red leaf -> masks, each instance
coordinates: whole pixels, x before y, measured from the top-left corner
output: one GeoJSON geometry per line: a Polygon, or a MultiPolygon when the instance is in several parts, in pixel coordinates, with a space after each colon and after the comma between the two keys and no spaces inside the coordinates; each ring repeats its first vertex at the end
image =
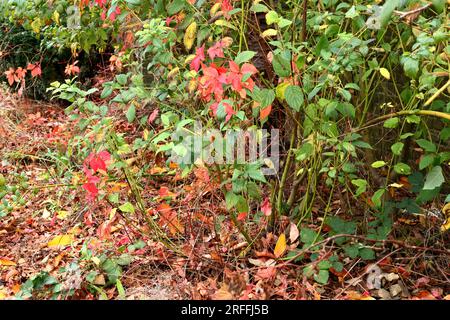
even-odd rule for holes
{"type": "Polygon", "coordinates": [[[82,186],[88,193],[88,199],[93,200],[97,197],[99,191],[94,183],[86,183],[82,186]]]}
{"type": "Polygon", "coordinates": [[[272,212],[272,208],[271,206],[270,199],[266,197],[261,206],[261,210],[264,214],[266,216],[270,216],[272,212]]]}
{"type": "Polygon", "coordinates": [[[196,50],[196,54],[193,60],[191,61],[190,66],[191,70],[193,70],[198,71],[200,67],[201,63],[201,62],[205,60],[205,56],[204,49],[205,51],[205,47],[203,44],[203,46],[199,48],[196,50]]]}
{"type": "Polygon", "coordinates": [[[154,121],[157,117],[159,113],[159,109],[155,109],[151,114],[148,119],[148,123],[150,124],[154,122],[154,121]]]}
{"type": "Polygon", "coordinates": [[[15,70],[14,68],[10,68],[9,70],[4,72],[5,76],[6,75],[9,85],[12,86],[14,84],[15,80],[15,70]]]}
{"type": "Polygon", "coordinates": [[[216,57],[224,58],[223,48],[225,48],[225,43],[221,41],[217,41],[215,45],[208,49],[208,51],[207,51],[210,58],[212,60],[216,57]]]}
{"type": "Polygon", "coordinates": [[[246,212],[242,212],[241,214],[240,212],[237,218],[238,221],[245,221],[248,213],[246,212]]]}
{"type": "Polygon", "coordinates": [[[265,108],[260,110],[260,120],[263,120],[267,118],[270,114],[272,110],[272,105],[269,105],[269,106],[265,108]]]}

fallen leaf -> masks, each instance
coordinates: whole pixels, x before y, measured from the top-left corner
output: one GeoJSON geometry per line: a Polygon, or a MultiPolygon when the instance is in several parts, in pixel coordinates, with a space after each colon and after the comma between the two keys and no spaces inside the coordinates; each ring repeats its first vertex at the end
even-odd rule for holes
{"type": "Polygon", "coordinates": [[[284,233],[282,233],[279,237],[276,244],[274,251],[274,253],[275,257],[279,258],[280,257],[283,255],[286,249],[286,237],[284,233]]]}
{"type": "Polygon", "coordinates": [[[299,231],[296,225],[297,224],[291,223],[290,226],[290,231],[289,238],[291,243],[294,243],[295,241],[299,236],[299,231]]]}
{"type": "Polygon", "coordinates": [[[73,235],[67,234],[65,235],[60,235],[55,237],[50,241],[48,242],[47,246],[50,247],[63,247],[71,244],[74,240],[74,239],[73,235]]]}
{"type": "Polygon", "coordinates": [[[229,288],[227,284],[224,284],[221,288],[216,291],[212,297],[212,300],[231,300],[233,299],[233,295],[229,292],[229,288]]]}
{"type": "Polygon", "coordinates": [[[8,259],[0,259],[0,265],[7,266],[16,266],[16,263],[8,259]]]}

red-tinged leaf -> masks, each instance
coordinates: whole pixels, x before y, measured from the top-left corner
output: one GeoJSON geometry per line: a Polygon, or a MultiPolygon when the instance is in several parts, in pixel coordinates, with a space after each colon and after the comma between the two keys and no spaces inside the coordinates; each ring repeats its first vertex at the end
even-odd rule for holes
{"type": "Polygon", "coordinates": [[[272,105],[269,105],[269,106],[265,108],[260,110],[260,120],[262,121],[266,119],[270,114],[272,110],[272,105]]]}
{"type": "Polygon", "coordinates": [[[272,213],[272,209],[270,201],[270,199],[266,197],[261,206],[261,210],[264,214],[266,216],[270,216],[272,213]]]}
{"type": "Polygon", "coordinates": [[[241,73],[244,74],[249,74],[253,75],[257,73],[258,73],[258,71],[256,67],[252,64],[248,63],[244,63],[241,68],[241,73]]]}
{"type": "Polygon", "coordinates": [[[97,234],[100,240],[106,240],[110,238],[111,232],[111,226],[112,228],[110,221],[104,221],[99,227],[97,230],[97,234]]]}
{"type": "Polygon", "coordinates": [[[238,221],[245,221],[247,217],[248,213],[246,212],[242,212],[241,214],[240,212],[237,218],[238,221]]]}
{"type": "Polygon", "coordinates": [[[215,56],[216,57],[224,58],[223,47],[224,49],[226,45],[224,42],[220,41],[219,41],[215,43],[216,44],[207,50],[208,54],[211,60],[214,60],[215,56]]]}
{"type": "Polygon", "coordinates": [[[25,78],[27,71],[28,70],[21,68],[23,67],[18,67],[20,68],[17,68],[15,73],[16,75],[19,80],[19,81],[25,78]]]}
{"type": "Polygon", "coordinates": [[[436,300],[436,299],[430,292],[426,290],[422,290],[416,295],[416,299],[417,298],[421,300],[436,300]]]}
{"type": "Polygon", "coordinates": [[[276,276],[276,268],[272,266],[270,267],[264,268],[260,268],[255,275],[258,280],[265,280],[273,278],[276,276]]]}
{"type": "Polygon", "coordinates": [[[95,200],[99,192],[99,191],[94,183],[86,183],[82,185],[82,188],[86,190],[88,193],[88,199],[93,200],[95,200]]]}
{"type": "Polygon", "coordinates": [[[424,287],[428,285],[430,281],[430,278],[426,277],[422,277],[418,279],[417,280],[415,284],[415,287],[418,288],[424,287]]]}
{"type": "Polygon", "coordinates": [[[203,46],[199,48],[196,50],[196,54],[193,60],[191,61],[190,66],[191,70],[199,71],[201,63],[202,62],[205,60],[205,55],[204,50],[205,52],[205,47],[203,44],[203,46]]]}
{"type": "Polygon", "coordinates": [[[151,114],[148,119],[148,123],[150,124],[153,123],[159,114],[159,109],[155,109],[151,114]]]}
{"type": "Polygon", "coordinates": [[[91,160],[89,164],[90,164],[90,166],[94,171],[95,172],[100,171],[98,170],[106,171],[106,165],[104,161],[99,157],[98,156],[94,156],[91,160]]]}
{"type": "Polygon", "coordinates": [[[10,68],[9,70],[4,72],[5,76],[6,75],[9,85],[12,86],[14,84],[15,80],[15,70],[14,68],[10,68]]]}

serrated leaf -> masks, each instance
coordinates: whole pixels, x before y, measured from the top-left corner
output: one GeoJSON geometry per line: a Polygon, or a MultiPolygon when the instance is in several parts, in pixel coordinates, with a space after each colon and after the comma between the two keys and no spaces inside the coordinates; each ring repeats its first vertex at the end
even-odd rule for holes
{"type": "Polygon", "coordinates": [[[304,104],[304,98],[303,93],[300,87],[292,85],[291,85],[286,88],[285,93],[284,92],[285,99],[288,104],[294,111],[299,112],[304,104]]]}
{"type": "Polygon", "coordinates": [[[384,123],[384,127],[389,128],[396,128],[398,126],[400,119],[396,117],[388,119],[384,123]]]}

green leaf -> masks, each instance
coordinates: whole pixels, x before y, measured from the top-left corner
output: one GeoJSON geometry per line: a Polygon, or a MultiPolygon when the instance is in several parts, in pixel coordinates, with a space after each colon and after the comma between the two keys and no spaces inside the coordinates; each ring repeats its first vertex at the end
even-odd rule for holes
{"type": "Polygon", "coordinates": [[[300,232],[300,238],[302,242],[309,246],[313,244],[318,235],[319,234],[315,231],[309,228],[305,228],[302,228],[300,232]]]}
{"type": "Polygon", "coordinates": [[[166,7],[168,15],[170,16],[174,15],[184,9],[186,2],[185,0],[175,0],[166,6],[166,7]]]}
{"type": "Polygon", "coordinates": [[[423,139],[418,139],[420,140],[416,140],[416,143],[423,149],[428,152],[432,153],[437,151],[435,144],[427,140],[423,139]]]}
{"type": "Polygon", "coordinates": [[[304,98],[303,93],[300,87],[292,85],[291,85],[286,88],[285,95],[285,97],[286,101],[291,108],[297,112],[299,112],[304,103],[304,98]]]}
{"type": "Polygon", "coordinates": [[[136,105],[132,104],[131,105],[127,111],[126,113],[126,117],[129,123],[132,123],[135,119],[136,115],[136,111],[135,106],[136,105]]]}
{"type": "Polygon", "coordinates": [[[400,162],[401,163],[397,163],[394,167],[394,171],[398,173],[398,174],[407,175],[411,174],[411,170],[410,166],[404,163],[400,162]]]}
{"type": "Polygon", "coordinates": [[[436,156],[432,154],[428,154],[428,155],[423,156],[419,164],[419,169],[422,170],[425,168],[426,168],[432,164],[433,164],[435,157],[436,156]]]}
{"type": "Polygon", "coordinates": [[[112,94],[113,90],[111,86],[108,86],[104,88],[101,94],[101,99],[104,99],[108,97],[112,94]]]}
{"type": "Polygon", "coordinates": [[[261,170],[258,166],[251,165],[248,170],[247,173],[249,177],[257,181],[259,181],[265,183],[267,182],[261,170]]]}
{"type": "Polygon", "coordinates": [[[439,187],[445,182],[445,178],[444,178],[441,166],[436,166],[427,174],[423,189],[426,190],[432,190],[439,187]]]}
{"type": "Polygon", "coordinates": [[[131,203],[127,202],[126,203],[120,206],[119,209],[120,210],[125,213],[133,213],[133,214],[135,213],[135,209],[133,205],[131,203]]]}
{"type": "Polygon", "coordinates": [[[355,179],[351,181],[353,185],[357,186],[358,187],[356,191],[355,196],[358,196],[365,192],[367,187],[368,182],[366,180],[362,179],[355,179]]]}
{"type": "Polygon", "coordinates": [[[374,194],[371,199],[372,201],[376,207],[380,207],[381,205],[381,199],[386,190],[382,189],[378,189],[374,194]]]}
{"type": "Polygon", "coordinates": [[[275,72],[278,76],[282,77],[286,77],[290,76],[291,72],[291,53],[289,50],[285,50],[281,52],[274,55],[272,63],[275,72]]]}
{"type": "Polygon", "coordinates": [[[274,90],[268,89],[264,89],[260,91],[259,96],[258,98],[261,105],[261,109],[263,109],[267,107],[272,104],[275,99],[275,94],[274,90]]]}
{"type": "Polygon", "coordinates": [[[359,249],[358,245],[349,245],[344,247],[344,251],[349,257],[353,259],[357,257],[359,253],[359,249]]]}
{"type": "Polygon", "coordinates": [[[119,84],[123,86],[127,84],[128,78],[129,77],[125,74],[120,74],[116,76],[116,79],[119,84]]]}
{"type": "Polygon", "coordinates": [[[398,126],[399,122],[399,118],[395,117],[389,119],[384,122],[384,127],[389,128],[396,128],[398,126]]]}
{"type": "Polygon", "coordinates": [[[228,191],[225,196],[226,207],[228,211],[235,207],[239,200],[239,196],[232,192],[233,191],[228,191]]]}
{"type": "Polygon", "coordinates": [[[355,107],[351,104],[347,102],[337,103],[336,109],[344,116],[347,116],[353,118],[355,118],[355,107]]]}
{"type": "Polygon", "coordinates": [[[327,270],[319,270],[319,272],[318,273],[314,275],[314,280],[319,283],[324,285],[328,283],[329,277],[329,271],[327,270]]]}
{"type": "Polygon", "coordinates": [[[234,61],[235,61],[235,63],[239,65],[250,60],[255,56],[256,52],[252,51],[243,51],[238,54],[234,61]]]}
{"type": "Polygon", "coordinates": [[[270,10],[264,5],[259,3],[255,3],[251,6],[250,10],[256,13],[268,12],[270,10]]]}
{"type": "Polygon", "coordinates": [[[404,147],[404,143],[400,142],[398,142],[396,143],[391,146],[391,151],[392,149],[393,154],[399,156],[401,153],[404,147]]]}
{"type": "Polygon", "coordinates": [[[408,56],[405,56],[401,57],[401,62],[405,71],[405,74],[409,77],[413,79],[415,79],[419,70],[419,61],[415,59],[408,56]]]}
{"type": "Polygon", "coordinates": [[[380,168],[386,165],[387,163],[384,161],[376,161],[374,162],[370,165],[374,168],[380,168]]]}
{"type": "Polygon", "coordinates": [[[375,259],[375,254],[374,250],[373,250],[369,248],[362,248],[364,249],[360,249],[359,252],[360,257],[364,260],[371,260],[375,259]]]}

